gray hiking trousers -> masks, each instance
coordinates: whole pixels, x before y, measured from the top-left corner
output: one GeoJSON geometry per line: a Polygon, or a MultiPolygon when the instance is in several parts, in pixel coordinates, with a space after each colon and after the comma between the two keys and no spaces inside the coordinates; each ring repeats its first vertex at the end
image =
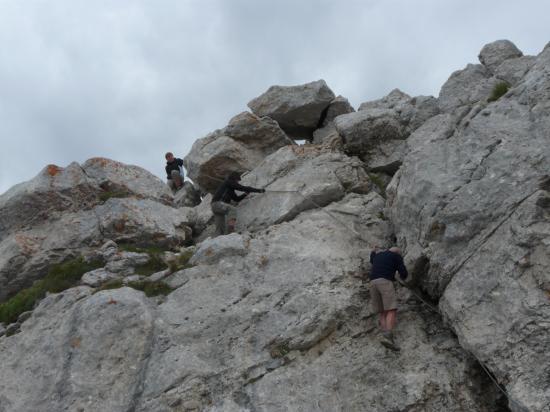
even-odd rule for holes
{"type": "Polygon", "coordinates": [[[216,231],[216,235],[228,234],[227,221],[236,218],[236,208],[231,205],[221,201],[211,202],[211,209],[214,215],[215,221],[216,231]]]}

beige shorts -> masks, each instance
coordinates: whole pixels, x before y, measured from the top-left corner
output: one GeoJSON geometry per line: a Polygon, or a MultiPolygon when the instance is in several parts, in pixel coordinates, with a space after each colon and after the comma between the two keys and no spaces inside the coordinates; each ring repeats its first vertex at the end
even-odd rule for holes
{"type": "Polygon", "coordinates": [[[394,286],[392,281],[382,278],[378,278],[370,282],[370,291],[371,301],[372,307],[374,311],[380,313],[384,311],[392,310],[397,309],[397,300],[394,286]]]}

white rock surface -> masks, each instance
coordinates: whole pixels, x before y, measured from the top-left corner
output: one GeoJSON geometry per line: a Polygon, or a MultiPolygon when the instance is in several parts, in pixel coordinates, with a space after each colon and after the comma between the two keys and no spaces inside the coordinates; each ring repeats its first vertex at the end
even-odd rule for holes
{"type": "Polygon", "coordinates": [[[335,96],[323,79],[317,81],[295,86],[271,86],[266,92],[252,100],[248,103],[248,107],[257,115],[261,117],[267,116],[275,120],[279,125],[289,136],[299,139],[311,139],[313,131],[321,126],[322,114],[333,100],[335,96]]]}
{"type": "Polygon", "coordinates": [[[550,312],[548,296],[550,257],[550,228],[548,209],[550,194],[550,176],[546,165],[550,164],[550,49],[546,48],[538,57],[529,71],[506,96],[486,106],[475,108],[466,116],[446,114],[431,119],[409,138],[410,152],[388,190],[388,215],[393,223],[400,243],[407,251],[409,260],[425,263],[418,282],[435,298],[440,298],[440,307],[455,329],[461,344],[487,365],[512,398],[511,410],[547,411],[550,403],[547,374],[550,364],[547,356],[550,312]]]}
{"type": "Polygon", "coordinates": [[[523,56],[523,54],[510,40],[498,40],[488,44],[483,47],[479,54],[479,61],[493,73],[504,61],[523,56]]]}

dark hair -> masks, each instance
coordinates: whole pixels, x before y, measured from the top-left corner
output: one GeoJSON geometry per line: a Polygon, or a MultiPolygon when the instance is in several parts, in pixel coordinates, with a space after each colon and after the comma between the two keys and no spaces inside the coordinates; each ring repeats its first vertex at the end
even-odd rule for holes
{"type": "Polygon", "coordinates": [[[239,172],[233,171],[228,175],[228,179],[234,181],[240,181],[241,179],[241,174],[239,172]]]}
{"type": "Polygon", "coordinates": [[[167,152],[165,155],[166,160],[169,156],[173,156],[173,153],[171,152],[167,152]]]}

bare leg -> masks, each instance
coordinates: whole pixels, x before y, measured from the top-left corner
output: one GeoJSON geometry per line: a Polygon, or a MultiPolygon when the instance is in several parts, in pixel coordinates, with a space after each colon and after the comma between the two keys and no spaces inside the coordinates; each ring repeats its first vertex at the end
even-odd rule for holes
{"type": "Polygon", "coordinates": [[[386,312],[381,312],[379,317],[379,321],[380,327],[382,330],[382,331],[386,331],[387,330],[386,317],[386,312]]]}
{"type": "Polygon", "coordinates": [[[391,332],[394,328],[396,324],[396,315],[397,311],[398,310],[394,309],[393,310],[385,311],[385,324],[387,328],[386,330],[390,331],[391,332]]]}

